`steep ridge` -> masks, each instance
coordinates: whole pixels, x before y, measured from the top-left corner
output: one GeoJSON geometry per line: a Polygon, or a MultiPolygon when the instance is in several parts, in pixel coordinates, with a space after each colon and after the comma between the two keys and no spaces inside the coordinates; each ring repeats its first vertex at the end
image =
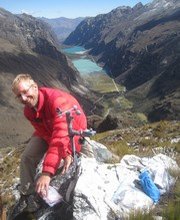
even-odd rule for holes
{"type": "Polygon", "coordinates": [[[124,84],[128,91],[126,95],[134,101],[134,111],[142,111],[146,113],[151,121],[163,119],[179,119],[180,115],[178,106],[179,100],[179,91],[180,79],[178,70],[179,57],[180,21],[180,3],[176,0],[155,0],[151,3],[143,6],[140,2],[132,8],[125,6],[116,8],[109,13],[96,16],[95,18],[89,18],[81,22],[74,32],[71,33],[64,43],[69,45],[82,45],[88,48],[99,64],[109,71],[109,74],[116,79],[116,81],[124,84]]]}
{"type": "Polygon", "coordinates": [[[92,101],[88,99],[91,94],[84,84],[84,83],[79,74],[73,67],[71,62],[65,55],[60,52],[57,39],[54,34],[49,28],[46,23],[31,16],[25,14],[21,15],[15,15],[1,8],[0,9],[0,116],[1,120],[0,133],[0,140],[1,144],[0,147],[7,146],[12,146],[12,144],[18,144],[27,140],[33,130],[23,117],[23,114],[21,109],[21,105],[16,102],[11,91],[11,84],[15,76],[20,73],[30,73],[36,81],[41,85],[51,86],[61,88],[74,94],[81,103],[88,115],[89,110],[94,107],[92,101]]]}

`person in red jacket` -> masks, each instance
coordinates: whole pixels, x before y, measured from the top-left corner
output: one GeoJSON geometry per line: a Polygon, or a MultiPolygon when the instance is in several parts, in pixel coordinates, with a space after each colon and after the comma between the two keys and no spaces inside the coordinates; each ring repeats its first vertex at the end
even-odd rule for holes
{"type": "MultiPolygon", "coordinates": [[[[24,115],[31,123],[35,130],[21,157],[20,168],[20,191],[23,195],[27,195],[31,194],[35,191],[39,194],[43,192],[47,193],[51,178],[56,172],[59,166],[61,160],[64,160],[64,165],[62,173],[66,173],[73,160],[72,153],[68,131],[68,127],[65,114],[60,117],[57,113],[57,110],[62,112],[71,109],[75,104],[82,114],[78,115],[73,113],[73,129],[78,130],[83,130],[87,128],[87,122],[86,117],[81,107],[75,98],[66,92],[56,89],[43,87],[39,88],[37,84],[29,74],[18,74],[12,84],[12,90],[16,97],[24,106],[24,115]],[[45,153],[42,172],[39,178],[35,182],[34,178],[36,173],[36,168],[45,153]]],[[[79,136],[75,136],[75,144],[77,153],[81,150],[81,146],[79,143],[79,136]]]]}

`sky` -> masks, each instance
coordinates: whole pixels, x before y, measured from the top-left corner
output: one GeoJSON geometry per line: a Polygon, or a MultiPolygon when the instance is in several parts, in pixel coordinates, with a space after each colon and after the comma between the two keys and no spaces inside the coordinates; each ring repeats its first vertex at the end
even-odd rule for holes
{"type": "Polygon", "coordinates": [[[153,1],[151,0],[0,0],[0,7],[5,9],[10,12],[14,14],[18,14],[25,13],[29,14],[35,17],[58,18],[60,17],[73,18],[91,16],[95,16],[99,14],[107,13],[116,8],[120,6],[129,6],[133,7],[136,4],[141,1],[144,5],[148,3],[153,1]]]}

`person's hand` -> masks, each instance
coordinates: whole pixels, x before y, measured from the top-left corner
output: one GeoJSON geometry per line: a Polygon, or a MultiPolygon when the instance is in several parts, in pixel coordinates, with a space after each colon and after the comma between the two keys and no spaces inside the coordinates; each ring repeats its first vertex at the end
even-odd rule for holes
{"type": "Polygon", "coordinates": [[[47,197],[48,189],[51,178],[49,173],[49,175],[47,174],[42,174],[38,179],[36,183],[36,192],[42,196],[45,197],[47,197]]]}
{"type": "Polygon", "coordinates": [[[68,155],[64,160],[64,164],[63,169],[61,173],[62,174],[64,174],[68,171],[69,167],[73,161],[73,157],[70,155],[68,155]]]}

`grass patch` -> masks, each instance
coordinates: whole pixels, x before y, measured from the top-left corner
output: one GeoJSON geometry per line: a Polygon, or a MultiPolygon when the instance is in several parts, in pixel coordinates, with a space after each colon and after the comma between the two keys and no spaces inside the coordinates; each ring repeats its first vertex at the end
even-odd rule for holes
{"type": "Polygon", "coordinates": [[[180,152],[180,143],[175,143],[174,146],[175,144],[175,149],[179,154],[180,152]]]}
{"type": "Polygon", "coordinates": [[[167,205],[167,207],[164,211],[162,215],[164,218],[164,219],[171,220],[179,220],[180,218],[180,202],[169,202],[167,205]]]}
{"type": "Polygon", "coordinates": [[[160,121],[157,125],[153,130],[154,137],[155,136],[159,138],[164,138],[166,136],[166,132],[165,132],[168,128],[169,130],[169,123],[166,121],[160,121]]]}
{"type": "Polygon", "coordinates": [[[124,92],[124,86],[118,84],[114,84],[112,79],[106,74],[102,73],[98,73],[94,74],[92,73],[88,75],[85,75],[83,78],[88,82],[89,86],[90,89],[97,92],[102,93],[100,94],[115,92],[124,92]]]}
{"type": "Polygon", "coordinates": [[[138,119],[144,123],[147,123],[148,121],[146,115],[142,113],[136,113],[137,117],[138,118],[140,118],[138,119]]]}
{"type": "Polygon", "coordinates": [[[130,220],[154,220],[153,214],[151,212],[147,213],[143,213],[139,211],[138,211],[134,213],[131,213],[129,218],[127,219],[130,220]]]}
{"type": "Polygon", "coordinates": [[[89,88],[96,93],[97,97],[95,101],[95,103],[99,103],[103,107],[101,117],[105,117],[109,114],[115,115],[118,118],[123,122],[123,126],[126,127],[130,125],[136,125],[138,126],[147,123],[147,119],[146,116],[140,113],[133,113],[130,111],[133,107],[133,103],[127,99],[124,95],[125,91],[125,87],[119,84],[114,83],[114,82],[115,81],[106,74],[102,73],[98,73],[94,74],[92,73],[88,75],[84,75],[83,77],[87,83],[89,88]]]}
{"type": "Polygon", "coordinates": [[[122,110],[125,109],[131,109],[133,107],[133,103],[127,99],[123,96],[122,96],[120,97],[119,98],[119,102],[121,106],[122,110]]]}
{"type": "Polygon", "coordinates": [[[176,177],[176,182],[173,190],[173,194],[174,202],[176,203],[180,203],[180,170],[169,170],[170,175],[174,177],[175,179],[176,177]]]}
{"type": "Polygon", "coordinates": [[[177,129],[180,123],[178,122],[167,122],[163,121],[158,123],[146,124],[142,126],[134,128],[132,127],[124,129],[119,129],[111,131],[104,132],[97,134],[93,137],[94,140],[100,142],[106,146],[112,151],[120,156],[124,155],[125,153],[130,154],[128,153],[133,153],[138,156],[152,156],[156,153],[163,153],[170,156],[175,156],[180,150],[180,142],[172,142],[172,138],[173,139],[177,137],[177,129]]]}
{"type": "Polygon", "coordinates": [[[15,199],[13,194],[12,193],[13,188],[12,186],[17,182],[17,178],[19,175],[19,170],[20,156],[24,148],[24,146],[21,146],[15,149],[13,148],[9,148],[5,149],[6,148],[1,149],[2,158],[3,158],[0,162],[0,170],[1,174],[0,185],[0,193],[2,201],[2,205],[6,207],[10,207],[13,203],[14,204],[15,199]]]}
{"type": "Polygon", "coordinates": [[[123,156],[128,154],[132,154],[134,153],[133,149],[128,146],[126,141],[122,140],[118,141],[112,143],[108,145],[108,149],[114,153],[115,154],[119,156],[119,157],[123,157],[123,156]]]}
{"type": "Polygon", "coordinates": [[[115,131],[110,131],[104,132],[97,134],[93,137],[93,140],[97,141],[103,144],[112,152],[118,156],[121,157],[127,154],[131,154],[135,153],[133,149],[129,147],[126,140],[121,139],[121,136],[117,135],[119,134],[119,130],[113,130],[115,131]]]}
{"type": "Polygon", "coordinates": [[[148,124],[141,129],[147,130],[151,130],[153,136],[159,138],[172,138],[179,137],[180,123],[177,121],[159,121],[161,122],[157,122],[149,124],[148,124]]]}

